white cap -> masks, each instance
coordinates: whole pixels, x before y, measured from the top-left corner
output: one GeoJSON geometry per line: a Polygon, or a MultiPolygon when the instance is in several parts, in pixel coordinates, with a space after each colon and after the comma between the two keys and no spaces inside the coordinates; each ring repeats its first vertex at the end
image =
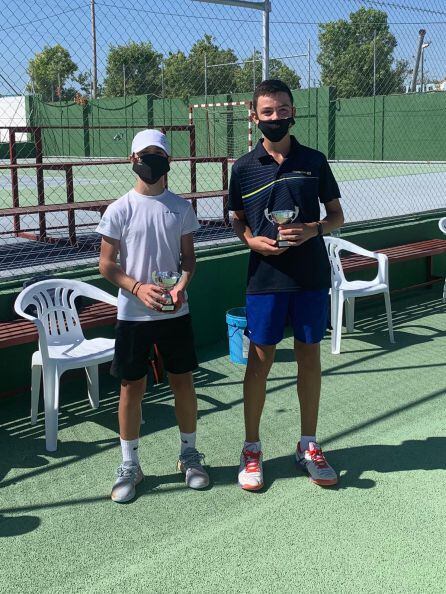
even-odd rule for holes
{"type": "Polygon", "coordinates": [[[147,129],[137,133],[133,139],[131,147],[131,153],[138,153],[146,148],[150,146],[156,146],[164,150],[169,157],[170,155],[170,149],[168,141],[166,136],[161,132],[157,130],[151,130],[147,129]]]}

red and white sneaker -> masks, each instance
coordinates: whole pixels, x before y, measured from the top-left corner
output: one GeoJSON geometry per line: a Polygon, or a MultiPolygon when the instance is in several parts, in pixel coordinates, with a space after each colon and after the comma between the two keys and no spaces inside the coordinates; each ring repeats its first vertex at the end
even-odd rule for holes
{"type": "Polygon", "coordinates": [[[243,448],[241,455],[238,476],[238,483],[241,488],[245,490],[254,491],[260,490],[264,485],[263,479],[262,458],[262,451],[251,451],[243,448]]]}
{"type": "Polygon", "coordinates": [[[308,449],[303,452],[300,447],[300,441],[297,445],[295,456],[298,466],[308,474],[310,482],[322,486],[330,486],[336,484],[338,481],[338,477],[334,469],[327,462],[320,446],[316,443],[310,441],[308,449]]]}

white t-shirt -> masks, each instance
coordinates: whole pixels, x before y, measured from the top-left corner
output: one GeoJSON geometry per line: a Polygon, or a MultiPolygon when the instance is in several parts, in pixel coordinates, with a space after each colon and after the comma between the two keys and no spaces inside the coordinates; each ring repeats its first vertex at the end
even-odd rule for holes
{"type": "MultiPolygon", "coordinates": [[[[100,234],[120,241],[120,264],[125,273],[139,281],[152,284],[152,272],[156,270],[161,271],[180,271],[181,237],[197,230],[200,226],[191,204],[181,197],[167,190],[156,196],[147,196],[132,190],[108,206],[96,230],[100,234]]],[[[136,321],[157,320],[177,317],[187,314],[189,310],[187,302],[175,313],[160,312],[147,307],[128,291],[120,289],[118,299],[118,319],[136,321]]]]}

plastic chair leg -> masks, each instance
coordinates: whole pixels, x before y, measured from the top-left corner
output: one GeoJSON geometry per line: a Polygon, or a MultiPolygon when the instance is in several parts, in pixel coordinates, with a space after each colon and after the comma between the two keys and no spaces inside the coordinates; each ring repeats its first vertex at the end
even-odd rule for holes
{"type": "Polygon", "coordinates": [[[36,425],[37,421],[39,400],[42,369],[41,365],[34,364],[36,365],[32,365],[31,375],[32,379],[31,384],[31,424],[36,425]]]}
{"type": "Polygon", "coordinates": [[[347,332],[352,333],[354,330],[354,326],[355,304],[355,298],[350,296],[345,302],[346,325],[347,332]]]}
{"type": "Polygon", "coordinates": [[[98,365],[87,367],[85,368],[87,380],[88,397],[92,408],[99,408],[99,386],[98,365]]]}
{"type": "Polygon", "coordinates": [[[59,396],[59,387],[60,379],[56,368],[50,365],[48,368],[43,370],[44,384],[45,425],[46,447],[46,451],[57,451],[58,420],[59,396]]]}
{"type": "Polygon", "coordinates": [[[445,278],[445,282],[443,288],[443,293],[442,297],[443,303],[446,303],[446,276],[445,278]]]}
{"type": "MultiPolygon", "coordinates": [[[[341,337],[342,331],[342,320],[344,300],[343,293],[341,292],[333,292],[337,296],[333,301],[333,311],[334,313],[332,321],[333,330],[332,331],[332,354],[339,354],[340,352],[341,337]]],[[[332,294],[332,299],[334,296],[332,294]]]]}
{"type": "Polygon", "coordinates": [[[388,324],[389,333],[390,341],[391,343],[395,343],[393,328],[391,305],[390,296],[387,290],[384,294],[385,303],[387,320],[388,324]]]}

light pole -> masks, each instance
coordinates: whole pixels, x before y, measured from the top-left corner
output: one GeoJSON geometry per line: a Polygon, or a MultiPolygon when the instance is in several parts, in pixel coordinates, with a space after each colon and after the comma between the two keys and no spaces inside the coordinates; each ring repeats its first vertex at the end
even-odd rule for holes
{"type": "Polygon", "coordinates": [[[264,0],[260,2],[248,0],[193,0],[197,2],[210,3],[234,6],[259,10],[261,10],[263,14],[263,20],[262,37],[263,41],[262,54],[262,76],[263,80],[268,79],[269,75],[269,14],[271,11],[271,0],[264,0]]]}
{"type": "Polygon", "coordinates": [[[91,40],[92,46],[92,98],[95,99],[97,98],[97,57],[96,36],[95,13],[95,0],[90,0],[91,18],[91,30],[92,36],[91,40]]]}
{"type": "Polygon", "coordinates": [[[376,94],[376,30],[374,31],[373,44],[373,96],[377,95],[376,94]]]}
{"type": "Polygon", "coordinates": [[[430,45],[430,41],[422,44],[421,49],[421,92],[424,92],[424,50],[430,45]]]}

